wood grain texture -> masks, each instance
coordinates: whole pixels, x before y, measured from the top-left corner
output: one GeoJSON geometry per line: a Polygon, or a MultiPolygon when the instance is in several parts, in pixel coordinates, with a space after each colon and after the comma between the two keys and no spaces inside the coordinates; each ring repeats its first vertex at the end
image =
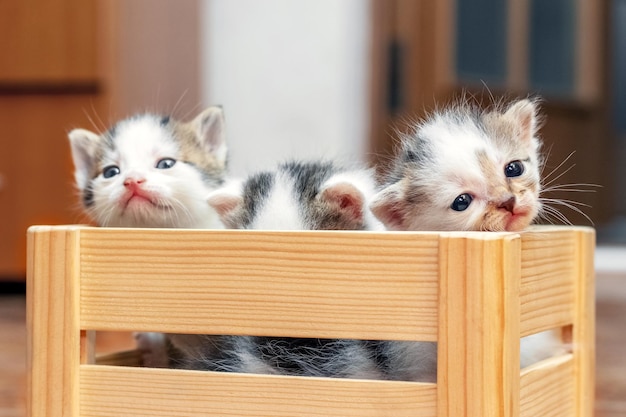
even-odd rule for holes
{"type": "Polygon", "coordinates": [[[80,372],[81,384],[80,417],[151,416],[164,416],[196,417],[209,415],[222,416],[278,417],[297,416],[393,416],[436,417],[435,384],[386,381],[373,381],[219,373],[196,371],[167,370],[140,368],[124,368],[93,365],[83,365],[80,372]]]}
{"type": "MultiPolygon", "coordinates": [[[[565,355],[547,360],[527,368],[521,373],[521,417],[570,417],[575,415],[575,393],[574,389],[576,377],[574,370],[574,363],[572,355],[565,355]]],[[[590,417],[594,414],[587,414],[590,417]]]]}
{"type": "Polygon", "coordinates": [[[78,251],[78,232],[70,228],[50,228],[40,227],[30,231],[28,235],[27,316],[28,337],[27,362],[28,375],[27,386],[27,414],[31,417],[62,416],[78,416],[78,394],[79,390],[78,367],[80,360],[80,334],[78,318],[78,259],[75,255],[78,251]]]}
{"type": "Polygon", "coordinates": [[[578,242],[578,249],[576,255],[578,272],[576,290],[575,317],[572,335],[575,359],[575,379],[576,417],[587,417],[593,415],[594,405],[594,395],[596,371],[596,338],[595,332],[596,308],[594,254],[595,248],[595,232],[588,230],[581,230],[577,232],[578,242]]]}
{"type": "Polygon", "coordinates": [[[118,229],[87,228],[81,231],[81,325],[85,328],[99,330],[128,330],[281,336],[346,338],[369,338],[435,341],[437,329],[437,270],[438,238],[436,234],[382,234],[359,232],[339,232],[320,235],[309,232],[198,231],[140,230],[131,233],[118,229]]]}
{"type": "Polygon", "coordinates": [[[207,414],[241,416],[292,416],[409,415],[447,417],[464,416],[517,417],[523,415],[566,417],[574,409],[577,417],[591,417],[593,408],[594,316],[593,230],[582,228],[538,228],[529,233],[411,233],[223,231],[89,228],[91,227],[31,227],[28,236],[29,416],[54,416],[175,415],[196,416],[207,414]],[[436,340],[439,346],[437,384],[212,373],[84,364],[93,360],[93,350],[88,346],[91,330],[139,330],[314,337],[340,337],[373,339],[436,340]],[[551,279],[572,282],[574,308],[567,320],[559,309],[547,310],[539,326],[559,327],[564,321],[571,329],[574,352],[519,371],[523,309],[529,314],[545,305],[523,301],[523,285],[534,286],[539,294],[551,294],[551,279]],[[552,396],[548,388],[560,391],[552,396]]]}
{"type": "Polygon", "coordinates": [[[524,336],[557,327],[572,324],[574,317],[575,289],[578,265],[574,261],[577,257],[577,233],[573,233],[562,228],[548,228],[540,228],[540,233],[529,232],[522,234],[522,254],[520,298],[521,306],[521,334],[524,336]]]}
{"type": "Polygon", "coordinates": [[[520,359],[519,316],[520,244],[519,235],[485,235],[460,234],[441,237],[440,307],[438,349],[438,401],[440,417],[473,416],[516,416],[519,405],[519,363],[520,359]]]}

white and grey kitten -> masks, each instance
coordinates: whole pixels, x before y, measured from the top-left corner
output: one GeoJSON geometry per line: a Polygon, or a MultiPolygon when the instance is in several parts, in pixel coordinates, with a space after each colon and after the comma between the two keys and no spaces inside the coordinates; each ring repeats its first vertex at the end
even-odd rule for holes
{"type": "MultiPolygon", "coordinates": [[[[417,125],[414,131],[403,139],[402,146],[383,187],[374,198],[370,209],[389,230],[420,231],[428,230],[445,231],[521,231],[528,227],[542,211],[540,174],[543,162],[540,152],[541,142],[537,134],[539,122],[537,103],[531,100],[525,99],[489,110],[484,110],[462,103],[439,112],[417,125]]],[[[562,351],[563,345],[552,332],[543,332],[521,339],[521,363],[522,367],[562,351]]],[[[408,348],[404,355],[409,365],[412,358],[418,358],[408,348]]]]}
{"type": "MultiPolygon", "coordinates": [[[[218,215],[206,202],[207,195],[223,184],[226,171],[227,153],[223,112],[220,107],[208,107],[189,123],[182,123],[171,118],[149,114],[137,115],[121,121],[100,135],[83,129],[75,129],[68,134],[75,168],[75,179],[85,211],[99,226],[112,227],[183,228],[223,228],[218,215]]],[[[168,337],[162,334],[145,332],[135,334],[145,364],[158,367],[167,366],[168,360],[166,349],[168,337]],[[161,345],[162,349],[152,349],[153,345],[161,345]]]]}
{"type": "Polygon", "coordinates": [[[191,122],[183,123],[170,118],[148,114],[134,116],[119,122],[106,132],[98,134],[82,129],[75,129],[68,134],[75,168],[75,179],[86,213],[100,226],[119,227],[224,228],[216,213],[206,203],[206,196],[223,183],[226,168],[227,150],[223,114],[219,107],[210,107],[201,113],[191,122]]]}
{"type": "MultiPolygon", "coordinates": [[[[366,208],[375,191],[375,181],[370,170],[345,170],[329,162],[291,162],[280,165],[276,170],[253,175],[243,182],[233,183],[211,194],[209,200],[228,227],[239,229],[283,230],[380,230],[381,226],[366,208]]],[[[408,344],[342,339],[315,339],[238,336],[207,336],[199,343],[198,336],[191,335],[180,366],[190,369],[235,372],[354,378],[387,379],[406,379],[406,369],[400,354],[408,344]]],[[[412,369],[415,379],[434,380],[434,344],[426,343],[418,353],[426,360],[420,362],[420,369],[412,369]]],[[[175,341],[177,346],[184,344],[184,335],[175,341]]]]}
{"type": "Polygon", "coordinates": [[[374,198],[371,209],[376,216],[390,230],[486,231],[521,231],[531,224],[541,210],[540,194],[540,171],[542,160],[539,150],[541,143],[536,134],[538,126],[537,107],[534,101],[524,99],[514,102],[504,109],[482,110],[465,103],[454,106],[435,114],[418,125],[412,133],[403,139],[402,146],[382,189],[374,198]]]}
{"type": "Polygon", "coordinates": [[[209,203],[219,214],[223,222],[228,228],[266,230],[383,230],[383,226],[372,214],[367,207],[376,191],[376,185],[372,169],[347,169],[329,161],[302,162],[294,161],[281,164],[274,170],[258,173],[240,182],[231,181],[229,185],[210,194],[208,198],[209,203]]]}

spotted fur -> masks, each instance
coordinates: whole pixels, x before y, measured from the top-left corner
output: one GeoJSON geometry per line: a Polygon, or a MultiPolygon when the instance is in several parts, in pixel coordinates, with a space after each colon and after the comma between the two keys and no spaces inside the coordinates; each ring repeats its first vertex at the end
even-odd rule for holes
{"type": "Polygon", "coordinates": [[[75,180],[86,212],[100,226],[129,227],[222,228],[221,223],[213,210],[206,205],[206,196],[224,182],[227,156],[223,116],[220,108],[212,107],[199,114],[192,122],[182,123],[171,118],[147,114],[137,115],[121,121],[102,134],[98,134],[82,129],[75,129],[68,134],[75,168],[75,180]]]}
{"type": "Polygon", "coordinates": [[[403,139],[400,151],[381,190],[374,198],[371,210],[390,230],[461,230],[514,231],[524,230],[535,218],[542,207],[539,199],[541,158],[539,151],[541,145],[537,133],[538,125],[537,104],[530,100],[519,100],[505,108],[499,107],[489,110],[482,110],[465,103],[451,107],[434,115],[416,126],[415,130],[403,139]],[[461,211],[453,209],[455,198],[466,194],[472,200],[468,207],[461,211]],[[507,177],[504,172],[512,161],[521,164],[524,172],[514,177],[507,177]]]}

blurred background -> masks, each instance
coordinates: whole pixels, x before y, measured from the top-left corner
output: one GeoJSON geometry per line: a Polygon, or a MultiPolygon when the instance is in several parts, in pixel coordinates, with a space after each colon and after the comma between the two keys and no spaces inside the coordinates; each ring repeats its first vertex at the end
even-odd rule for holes
{"type": "MultiPolygon", "coordinates": [[[[117,120],[137,112],[152,111],[190,120],[207,105],[222,104],[227,118],[232,174],[243,175],[269,166],[288,157],[336,157],[383,165],[393,153],[397,133],[436,107],[464,94],[486,104],[500,97],[541,96],[545,123],[541,133],[549,156],[546,172],[558,167],[559,182],[602,185],[594,192],[562,196],[590,206],[580,206],[598,229],[600,243],[626,243],[626,177],[622,168],[626,162],[626,0],[476,0],[345,0],[339,1],[241,0],[127,0],[27,0],[0,3],[0,146],[0,277],[20,281],[25,273],[25,230],[29,225],[85,222],[73,185],[67,132],[77,126],[102,132],[117,120]]],[[[562,212],[575,224],[591,225],[591,221],[564,207],[562,212]]]]}
{"type": "MultiPolygon", "coordinates": [[[[1,202],[0,276],[18,279],[24,275],[25,230],[29,225],[85,222],[72,185],[72,167],[66,133],[77,126],[102,132],[119,118],[148,110],[190,120],[207,105],[221,104],[226,114],[232,173],[239,176],[264,168],[288,157],[332,157],[376,163],[382,168],[393,152],[397,133],[437,106],[465,94],[486,105],[502,96],[510,98],[540,95],[546,120],[541,133],[549,156],[546,172],[558,167],[559,183],[601,184],[597,192],[562,196],[590,206],[582,208],[598,229],[600,242],[626,242],[626,179],[622,168],[626,162],[626,0],[479,0],[392,0],[295,1],[285,0],[188,0],[180,3],[170,0],[33,0],[1,2],[0,8],[0,46],[3,56],[0,68],[0,196],[1,202]]],[[[572,223],[591,225],[589,220],[564,207],[563,212],[572,223]]]]}
{"type": "MultiPolygon", "coordinates": [[[[598,297],[598,349],[609,366],[599,380],[598,416],[626,416],[625,348],[626,318],[626,237],[626,0],[185,0],[8,0],[0,3],[0,290],[23,294],[25,271],[25,235],[28,225],[85,223],[74,188],[67,132],[77,126],[101,132],[117,120],[137,112],[152,111],[190,120],[207,105],[222,104],[226,115],[232,174],[245,175],[289,157],[336,157],[376,164],[382,169],[393,152],[397,133],[435,108],[465,94],[486,105],[501,97],[541,96],[545,123],[540,132],[549,155],[546,172],[554,170],[560,184],[600,184],[594,193],[554,196],[577,201],[588,218],[564,207],[563,212],[573,224],[594,225],[598,232],[598,297]],[[599,338],[611,339],[615,350],[605,350],[599,338]]],[[[21,321],[19,309],[8,320],[21,321]]],[[[15,397],[0,390],[0,400],[15,397]]]]}

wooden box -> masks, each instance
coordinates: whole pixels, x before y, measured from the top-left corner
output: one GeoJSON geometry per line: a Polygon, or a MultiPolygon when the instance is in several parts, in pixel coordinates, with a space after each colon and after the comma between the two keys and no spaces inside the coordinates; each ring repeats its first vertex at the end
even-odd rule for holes
{"type": "Polygon", "coordinates": [[[536,227],[524,233],[322,232],[313,231],[283,232],[89,228],[78,226],[34,226],[28,231],[28,413],[29,417],[198,416],[465,416],[592,417],[594,390],[594,230],[576,227],[536,227]],[[94,358],[92,333],[100,330],[434,341],[438,342],[438,374],[436,383],[358,380],[226,373],[102,365],[94,358]],[[520,337],[548,329],[560,329],[573,350],[520,370],[520,337]]]}

